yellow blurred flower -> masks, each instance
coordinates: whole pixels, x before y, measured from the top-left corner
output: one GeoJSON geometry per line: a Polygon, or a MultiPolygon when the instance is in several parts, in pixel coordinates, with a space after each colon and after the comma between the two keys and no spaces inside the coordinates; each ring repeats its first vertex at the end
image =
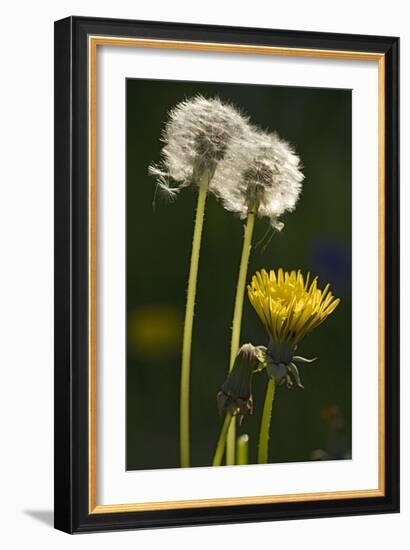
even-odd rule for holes
{"type": "Polygon", "coordinates": [[[145,359],[168,359],[179,354],[181,345],[183,322],[181,312],[174,306],[162,304],[154,304],[141,307],[131,312],[128,317],[128,349],[135,356],[141,357],[145,359]]]}

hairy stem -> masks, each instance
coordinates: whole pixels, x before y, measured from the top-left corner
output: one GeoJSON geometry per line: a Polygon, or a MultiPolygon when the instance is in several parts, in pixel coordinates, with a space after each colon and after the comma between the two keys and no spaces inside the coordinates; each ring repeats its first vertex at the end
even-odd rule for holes
{"type": "Polygon", "coordinates": [[[201,242],[205,208],[208,187],[210,179],[210,175],[208,171],[205,171],[200,180],[192,247],[185,314],[183,338],[181,370],[180,399],[180,459],[181,467],[189,467],[190,465],[190,394],[190,370],[192,339],[192,334],[194,315],[197,281],[201,242]]]}
{"type": "Polygon", "coordinates": [[[258,454],[258,464],[264,464],[268,463],[269,440],[271,419],[273,401],[275,396],[275,377],[270,377],[268,381],[263,410],[260,431],[258,454]]]}
{"type": "Polygon", "coordinates": [[[224,420],[220,434],[218,440],[217,445],[214,456],[212,466],[219,466],[221,465],[224,452],[225,448],[226,441],[230,423],[233,417],[231,412],[227,412],[224,420]]]}
{"type": "MultiPolygon", "coordinates": [[[[255,218],[255,212],[249,212],[247,218],[245,227],[241,259],[238,277],[235,302],[232,327],[232,331],[230,353],[230,360],[229,371],[233,367],[237,353],[239,348],[243,307],[246,281],[249,259],[252,245],[252,241],[255,218]]],[[[229,430],[227,445],[226,461],[227,465],[235,464],[236,427],[235,420],[232,420],[229,430]]]]}

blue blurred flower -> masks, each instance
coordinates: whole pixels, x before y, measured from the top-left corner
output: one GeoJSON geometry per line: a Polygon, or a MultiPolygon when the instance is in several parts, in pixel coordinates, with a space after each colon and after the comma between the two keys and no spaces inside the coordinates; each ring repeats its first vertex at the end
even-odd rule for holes
{"type": "Polygon", "coordinates": [[[328,237],[324,238],[318,238],[313,241],[310,253],[310,259],[309,263],[312,267],[312,271],[320,274],[320,279],[325,280],[331,280],[334,291],[338,296],[347,294],[351,289],[351,248],[337,240],[328,237]]]}

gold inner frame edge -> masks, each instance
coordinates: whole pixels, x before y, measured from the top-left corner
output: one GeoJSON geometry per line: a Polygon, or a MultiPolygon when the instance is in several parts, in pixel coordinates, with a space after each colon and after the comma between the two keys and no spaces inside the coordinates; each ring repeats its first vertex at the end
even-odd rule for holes
{"type": "Polygon", "coordinates": [[[384,229],[385,213],[385,55],[381,53],[263,46],[166,40],[129,38],[91,35],[88,38],[88,125],[89,129],[88,158],[88,188],[89,210],[88,241],[88,282],[89,286],[88,297],[89,301],[88,328],[89,349],[88,358],[89,403],[88,442],[88,480],[89,514],[96,514],[215,507],[277,503],[381,497],[385,495],[385,233],[384,229]],[[97,428],[97,388],[96,381],[97,371],[96,334],[97,312],[96,296],[97,234],[96,228],[97,218],[96,198],[97,186],[97,139],[96,116],[97,82],[96,74],[97,46],[114,46],[233,53],[242,53],[294,57],[327,58],[345,60],[378,61],[378,67],[378,227],[379,308],[378,331],[379,336],[378,395],[378,488],[365,490],[334,491],[294,494],[187,500],[97,505],[97,454],[96,450],[97,428]]]}

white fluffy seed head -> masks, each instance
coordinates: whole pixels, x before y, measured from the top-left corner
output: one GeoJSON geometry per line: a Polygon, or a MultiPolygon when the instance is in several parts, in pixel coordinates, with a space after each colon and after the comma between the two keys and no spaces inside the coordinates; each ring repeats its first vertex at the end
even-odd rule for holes
{"type": "Polygon", "coordinates": [[[243,134],[248,128],[248,119],[231,105],[224,103],[218,98],[207,99],[199,95],[183,101],[170,111],[162,137],[163,145],[160,165],[151,165],[148,172],[156,178],[160,189],[174,195],[178,193],[181,188],[198,182],[199,178],[206,169],[212,174],[218,162],[224,158],[232,138],[243,134]]]}
{"type": "Polygon", "coordinates": [[[233,139],[223,161],[218,164],[211,185],[211,189],[221,200],[226,209],[239,214],[241,218],[246,218],[248,212],[253,210],[259,217],[268,217],[274,229],[281,230],[284,224],[279,219],[285,212],[294,210],[300,194],[304,177],[300,169],[300,159],[289,144],[277,135],[264,132],[254,127],[249,127],[247,132],[233,139]]]}

